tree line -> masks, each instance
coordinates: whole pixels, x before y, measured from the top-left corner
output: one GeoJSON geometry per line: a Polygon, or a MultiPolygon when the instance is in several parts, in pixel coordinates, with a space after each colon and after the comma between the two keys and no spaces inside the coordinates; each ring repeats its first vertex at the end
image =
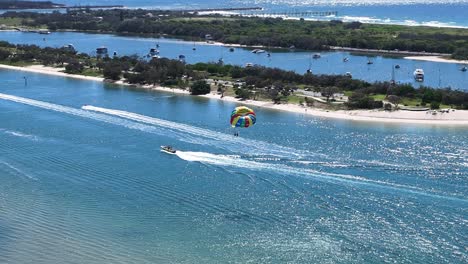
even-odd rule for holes
{"type": "MultiPolygon", "coordinates": [[[[468,92],[449,88],[437,89],[426,87],[415,88],[409,84],[394,84],[387,82],[377,82],[371,83],[341,75],[318,75],[310,73],[301,74],[276,68],[272,68],[261,66],[245,67],[215,63],[208,63],[186,64],[182,61],[163,58],[142,59],[137,56],[120,56],[98,58],[82,53],[78,53],[65,47],[61,48],[43,48],[33,45],[15,45],[0,40],[0,62],[5,64],[34,63],[52,66],[64,66],[67,73],[84,74],[86,70],[92,70],[111,80],[119,80],[124,78],[127,83],[143,85],[147,84],[154,85],[158,84],[191,89],[193,94],[202,94],[210,91],[203,82],[207,78],[240,80],[239,84],[234,87],[236,94],[242,98],[251,98],[255,96],[259,96],[278,102],[285,100],[295,91],[300,88],[321,92],[328,100],[335,93],[342,91],[348,91],[352,93],[347,104],[348,108],[382,108],[382,102],[373,100],[373,95],[383,94],[391,98],[401,98],[420,99],[422,105],[436,106],[440,104],[449,105],[455,108],[468,109],[468,92]]],[[[219,81],[219,91],[223,92],[222,81],[219,81]]]]}
{"type": "Polygon", "coordinates": [[[449,53],[458,59],[468,59],[468,29],[418,27],[391,25],[363,24],[358,22],[345,23],[338,20],[327,22],[323,21],[285,20],[278,18],[238,17],[240,16],[223,17],[215,15],[207,16],[202,16],[174,11],[139,10],[127,10],[113,9],[111,10],[81,10],[64,13],[57,12],[49,13],[17,12],[6,12],[0,16],[7,18],[22,18],[23,24],[27,26],[47,26],[50,30],[69,29],[121,33],[144,34],[153,36],[162,34],[197,40],[204,39],[208,33],[212,40],[233,44],[252,45],[258,45],[288,48],[292,46],[299,49],[316,50],[322,50],[327,49],[331,46],[337,46],[368,49],[401,50],[449,53]]]}

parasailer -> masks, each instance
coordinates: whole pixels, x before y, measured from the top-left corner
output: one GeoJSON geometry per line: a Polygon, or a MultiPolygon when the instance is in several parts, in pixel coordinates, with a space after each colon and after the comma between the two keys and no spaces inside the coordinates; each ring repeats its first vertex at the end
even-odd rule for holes
{"type": "MultiPolygon", "coordinates": [[[[237,107],[232,111],[231,116],[230,123],[232,127],[241,127],[246,128],[251,126],[255,124],[256,122],[256,117],[255,112],[251,109],[245,106],[240,106],[238,107],[237,107]]],[[[238,132],[235,132],[234,135],[237,136],[239,135],[238,132]]]]}

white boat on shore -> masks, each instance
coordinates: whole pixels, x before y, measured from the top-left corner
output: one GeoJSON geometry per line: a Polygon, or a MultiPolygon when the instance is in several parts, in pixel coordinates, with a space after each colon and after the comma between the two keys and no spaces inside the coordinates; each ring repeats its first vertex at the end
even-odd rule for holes
{"type": "Polygon", "coordinates": [[[424,73],[423,69],[416,69],[413,74],[414,77],[416,81],[421,82],[425,81],[424,80],[424,73]]]}

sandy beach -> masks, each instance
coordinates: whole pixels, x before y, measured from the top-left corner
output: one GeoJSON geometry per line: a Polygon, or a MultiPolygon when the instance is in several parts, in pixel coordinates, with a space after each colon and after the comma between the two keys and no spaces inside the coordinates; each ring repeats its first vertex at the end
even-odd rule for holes
{"type": "MultiPolygon", "coordinates": [[[[259,107],[325,118],[341,119],[353,121],[378,122],[400,124],[444,125],[468,126],[468,110],[450,110],[447,114],[440,111],[409,111],[401,110],[397,111],[369,110],[345,110],[331,111],[323,109],[306,107],[295,104],[273,104],[273,102],[248,100],[241,101],[236,98],[228,96],[220,97],[220,95],[213,92],[209,94],[199,96],[215,100],[221,100],[255,107],[259,107]]],[[[64,77],[103,82],[105,78],[99,77],[94,77],[64,73],[62,68],[56,68],[37,65],[22,67],[3,65],[0,64],[0,69],[16,70],[64,77]]],[[[186,95],[190,95],[187,90],[157,86],[145,85],[141,88],[186,95]]],[[[119,80],[116,84],[128,86],[134,86],[119,80]]]]}
{"type": "Polygon", "coordinates": [[[436,62],[447,63],[464,64],[468,64],[468,60],[459,60],[447,59],[443,57],[437,56],[406,56],[408,57],[404,57],[404,59],[415,60],[427,61],[436,62]]]}

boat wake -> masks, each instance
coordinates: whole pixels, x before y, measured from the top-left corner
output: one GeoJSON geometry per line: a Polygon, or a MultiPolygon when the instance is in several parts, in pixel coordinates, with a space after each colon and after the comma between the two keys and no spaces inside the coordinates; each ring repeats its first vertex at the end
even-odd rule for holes
{"type": "Polygon", "coordinates": [[[176,155],[184,160],[225,167],[248,169],[255,171],[263,171],[276,172],[282,175],[292,175],[331,182],[342,182],[401,190],[411,193],[447,199],[466,201],[465,199],[437,194],[431,191],[422,188],[384,181],[376,180],[354,175],[334,173],[311,169],[308,165],[321,163],[327,165],[329,160],[333,166],[346,166],[346,164],[337,164],[335,160],[324,155],[282,146],[272,143],[250,139],[238,140],[227,134],[197,127],[124,111],[97,107],[87,105],[79,109],[31,99],[0,93],[0,99],[85,118],[133,129],[165,136],[170,135],[181,140],[191,139],[192,143],[203,144],[209,144],[227,149],[231,152],[238,153],[251,153],[247,156],[231,155],[219,155],[203,152],[193,152],[177,151],[176,155]],[[320,161],[314,161],[318,156],[320,161]]]}
{"type": "Polygon", "coordinates": [[[128,128],[156,134],[163,135],[165,130],[135,122],[124,119],[102,114],[96,113],[74,108],[41,101],[11,95],[0,93],[0,99],[4,100],[23,104],[49,110],[76,116],[90,119],[107,123],[115,125],[123,126],[128,128]]]}
{"type": "Polygon", "coordinates": [[[5,161],[1,160],[0,161],[0,168],[4,167],[6,170],[7,171],[14,175],[27,178],[35,181],[38,180],[37,178],[27,173],[13,165],[5,161]]]}
{"type": "Polygon", "coordinates": [[[331,173],[304,168],[290,166],[285,164],[262,162],[255,161],[242,158],[236,155],[220,155],[204,152],[200,152],[182,151],[178,150],[176,154],[181,159],[192,162],[198,162],[218,166],[224,166],[257,171],[266,171],[278,173],[284,175],[290,175],[329,182],[333,183],[340,182],[370,186],[376,188],[385,188],[420,195],[429,196],[431,197],[466,202],[466,200],[460,198],[436,194],[428,192],[423,189],[418,187],[394,183],[369,179],[364,177],[352,175],[335,173],[331,173]]]}
{"type": "Polygon", "coordinates": [[[293,156],[297,157],[306,156],[317,156],[317,154],[312,153],[278,145],[274,143],[265,142],[246,138],[239,139],[227,134],[190,125],[174,122],[125,111],[85,105],[81,108],[85,110],[102,113],[135,121],[184,133],[184,135],[180,138],[187,142],[186,133],[196,136],[191,143],[198,144],[203,143],[203,145],[209,144],[218,147],[223,147],[229,150],[244,153],[248,150],[249,153],[260,155],[274,155],[282,157],[289,157],[293,156]],[[214,140],[212,142],[200,139],[200,137],[211,140],[214,140]],[[222,145],[218,144],[223,141],[222,145]]]}

